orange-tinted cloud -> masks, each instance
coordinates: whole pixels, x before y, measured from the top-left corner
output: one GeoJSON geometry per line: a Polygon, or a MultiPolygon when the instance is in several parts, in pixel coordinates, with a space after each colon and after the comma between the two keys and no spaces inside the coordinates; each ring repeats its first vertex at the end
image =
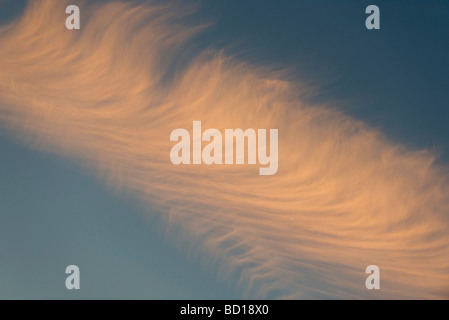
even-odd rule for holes
{"type": "Polygon", "coordinates": [[[160,213],[159,219],[167,237],[180,244],[189,255],[197,255],[226,281],[236,285],[249,297],[309,298],[447,298],[449,290],[449,184],[447,169],[433,165],[434,155],[426,151],[412,151],[391,142],[378,131],[335,110],[324,106],[308,106],[301,98],[301,84],[283,81],[255,67],[213,51],[203,52],[180,67],[175,63],[183,57],[183,50],[192,47],[192,38],[206,25],[194,26],[181,21],[195,9],[160,3],[147,4],[113,1],[81,5],[81,31],[67,30],[65,26],[65,6],[70,2],[33,0],[22,18],[0,29],[0,123],[35,147],[80,160],[110,186],[128,192],[160,213]],[[196,166],[175,166],[170,161],[170,132],[177,128],[191,129],[193,120],[201,120],[204,128],[256,128],[279,128],[279,169],[275,176],[258,175],[259,166],[242,165],[196,166]],[[381,291],[368,291],[365,287],[365,267],[372,264],[379,265],[381,272],[381,291]],[[174,68],[174,77],[166,76],[174,68]]]}

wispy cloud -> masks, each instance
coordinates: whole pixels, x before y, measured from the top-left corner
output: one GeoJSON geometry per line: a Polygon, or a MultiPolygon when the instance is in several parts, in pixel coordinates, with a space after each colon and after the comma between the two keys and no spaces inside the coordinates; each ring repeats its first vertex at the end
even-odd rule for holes
{"type": "Polygon", "coordinates": [[[412,151],[391,142],[378,131],[335,110],[324,106],[308,106],[301,97],[302,84],[280,80],[259,68],[210,50],[203,52],[180,68],[176,63],[185,48],[191,47],[193,37],[204,27],[183,23],[183,17],[194,12],[194,8],[159,2],[148,3],[109,1],[83,4],[81,31],[65,29],[65,1],[30,1],[24,17],[0,29],[0,120],[2,125],[38,148],[80,159],[111,186],[128,192],[162,213],[158,217],[167,237],[182,245],[189,255],[197,255],[225,280],[237,286],[247,297],[292,298],[442,298],[449,296],[449,184],[447,169],[433,164],[434,155],[426,151],[412,151]],[[204,128],[279,128],[279,169],[275,176],[259,176],[257,166],[244,165],[198,166],[175,166],[170,161],[170,132],[176,128],[191,128],[193,120],[201,120],[204,128]],[[381,291],[368,291],[365,287],[365,267],[372,263],[381,268],[381,291]],[[166,75],[174,69],[172,78],[166,75]]]}

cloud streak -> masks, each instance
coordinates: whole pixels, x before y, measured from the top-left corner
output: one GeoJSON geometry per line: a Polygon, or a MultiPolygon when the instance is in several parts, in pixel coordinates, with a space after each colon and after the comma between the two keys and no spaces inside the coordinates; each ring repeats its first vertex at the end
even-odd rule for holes
{"type": "Polygon", "coordinates": [[[166,237],[179,244],[190,255],[197,256],[224,280],[239,288],[243,296],[254,298],[449,298],[449,184],[447,168],[434,164],[434,155],[427,151],[412,151],[391,142],[378,131],[327,106],[308,106],[300,96],[307,89],[298,83],[285,81],[259,67],[242,62],[212,50],[201,51],[193,58],[185,59],[186,48],[194,51],[194,37],[208,25],[193,25],[185,18],[194,13],[196,8],[158,2],[81,2],[82,21],[80,31],[69,31],[64,26],[66,1],[35,1],[30,2],[24,16],[0,29],[0,124],[34,147],[80,160],[111,187],[127,192],[161,214],[151,216],[158,219],[166,237]],[[201,120],[204,128],[267,128],[279,128],[279,167],[276,176],[259,176],[258,167],[246,165],[192,166],[175,166],[170,161],[170,132],[176,128],[191,128],[193,120],[201,120]],[[381,272],[381,291],[368,291],[365,287],[365,267],[372,264],[379,265],[381,272]]]}

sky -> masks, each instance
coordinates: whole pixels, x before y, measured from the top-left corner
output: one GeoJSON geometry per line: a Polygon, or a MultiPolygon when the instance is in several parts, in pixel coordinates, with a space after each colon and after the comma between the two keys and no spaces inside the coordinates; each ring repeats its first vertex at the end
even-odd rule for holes
{"type": "Polygon", "coordinates": [[[104,299],[351,298],[448,298],[449,287],[447,251],[449,240],[447,165],[449,160],[448,65],[449,2],[445,1],[228,1],[181,1],[181,5],[196,8],[185,18],[175,4],[160,12],[151,1],[125,2],[151,9],[137,13],[131,7],[107,5],[104,1],[89,1],[81,10],[81,37],[65,29],[63,5],[37,1],[36,10],[48,13],[47,24],[31,13],[21,19],[28,1],[4,0],[0,2],[0,23],[4,26],[21,20],[16,28],[0,30],[0,254],[0,299],[104,299]],[[168,163],[170,129],[189,126],[196,116],[216,128],[279,126],[280,138],[279,173],[270,180],[264,180],[245,169],[175,169],[168,163]],[[365,266],[378,263],[386,289],[375,292],[364,289],[365,266]],[[77,264],[81,271],[81,290],[65,289],[65,266],[77,264]],[[381,30],[365,29],[365,8],[372,3],[380,6],[381,30]],[[101,11],[115,18],[114,22],[101,18],[101,11]]]}

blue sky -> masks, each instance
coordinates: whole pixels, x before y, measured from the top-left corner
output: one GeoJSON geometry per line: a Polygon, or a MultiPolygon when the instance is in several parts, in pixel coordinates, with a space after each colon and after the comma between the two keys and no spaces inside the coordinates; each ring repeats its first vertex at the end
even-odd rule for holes
{"type": "Polygon", "coordinates": [[[298,78],[319,82],[322,89],[312,101],[341,101],[340,109],[385,131],[389,137],[418,148],[438,147],[447,159],[449,132],[447,121],[449,117],[447,93],[449,65],[447,57],[449,30],[449,4],[445,1],[333,1],[324,0],[312,1],[282,1],[275,5],[270,1],[209,1],[209,10],[218,20],[214,35],[219,40],[225,39],[231,43],[236,41],[249,52],[245,57],[256,62],[272,62],[288,68],[296,68],[298,78]],[[371,4],[379,5],[381,13],[381,30],[369,31],[364,26],[366,17],[365,8],[371,4]]]}
{"type": "MultiPolygon", "coordinates": [[[[329,0],[307,1],[229,1],[201,1],[196,18],[215,23],[197,39],[198,47],[227,48],[228,52],[254,65],[271,65],[288,70],[292,78],[308,82],[319,87],[318,93],[308,97],[310,103],[333,103],[335,107],[381,130],[392,140],[402,143],[412,149],[432,148],[441,154],[440,161],[447,163],[449,159],[449,100],[448,95],[449,1],[341,1],[329,0]],[[381,30],[368,31],[364,25],[366,7],[369,3],[378,5],[381,12],[381,30]]],[[[145,209],[124,196],[107,189],[78,165],[62,157],[34,150],[13,138],[1,127],[0,134],[0,298],[144,298],[167,299],[201,298],[206,299],[241,298],[239,292],[219,281],[213,273],[206,270],[158,234],[154,221],[143,217],[145,209]],[[64,286],[65,266],[76,263],[81,269],[81,291],[67,291],[64,286]]],[[[19,13],[26,1],[0,1],[0,20],[3,24],[19,13]]]]}

